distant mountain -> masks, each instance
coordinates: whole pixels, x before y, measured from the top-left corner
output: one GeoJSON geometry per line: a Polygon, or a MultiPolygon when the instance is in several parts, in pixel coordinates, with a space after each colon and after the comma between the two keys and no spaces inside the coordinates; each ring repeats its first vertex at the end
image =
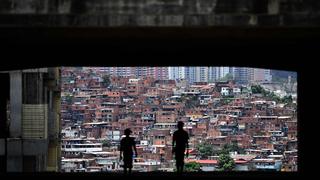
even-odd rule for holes
{"type": "Polygon", "coordinates": [[[288,78],[288,76],[291,76],[293,78],[297,78],[297,73],[292,71],[287,71],[275,70],[271,70],[271,74],[273,78],[288,78]]]}

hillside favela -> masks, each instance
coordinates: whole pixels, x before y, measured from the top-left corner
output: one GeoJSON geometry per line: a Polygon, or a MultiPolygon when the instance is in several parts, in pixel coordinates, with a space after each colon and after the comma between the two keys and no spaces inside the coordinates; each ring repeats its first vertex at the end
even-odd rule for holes
{"type": "Polygon", "coordinates": [[[120,141],[124,136],[124,130],[130,128],[135,141],[138,155],[133,158],[133,172],[146,172],[155,171],[172,172],[176,171],[174,154],[172,152],[172,137],[177,128],[177,122],[182,121],[189,136],[188,147],[184,161],[185,172],[209,172],[230,170],[235,171],[298,171],[297,106],[297,73],[285,71],[244,67],[209,67],[205,66],[189,67],[177,67],[61,67],[61,172],[121,172],[123,164],[120,158],[120,141]]]}

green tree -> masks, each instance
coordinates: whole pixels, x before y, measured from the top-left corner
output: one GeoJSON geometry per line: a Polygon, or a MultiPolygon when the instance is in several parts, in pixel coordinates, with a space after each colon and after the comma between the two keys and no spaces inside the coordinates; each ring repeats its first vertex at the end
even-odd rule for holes
{"type": "Polygon", "coordinates": [[[233,142],[230,144],[225,144],[222,150],[222,153],[236,152],[240,154],[243,154],[244,153],[244,149],[239,147],[237,142],[233,142]]]}
{"type": "Polygon", "coordinates": [[[281,98],[280,97],[276,95],[272,92],[270,95],[271,100],[277,102],[277,103],[281,101],[281,98]]]}
{"type": "Polygon", "coordinates": [[[219,155],[218,162],[218,167],[217,169],[221,171],[232,171],[235,167],[235,163],[233,159],[232,159],[228,153],[224,152],[223,152],[219,155]]]}
{"type": "Polygon", "coordinates": [[[287,80],[287,78],[283,78],[276,76],[272,76],[272,82],[273,82],[281,84],[285,83],[287,80]]]}
{"type": "Polygon", "coordinates": [[[199,106],[199,101],[197,96],[196,95],[192,95],[194,96],[190,96],[183,99],[186,101],[184,101],[186,105],[187,108],[193,108],[197,106],[199,106]]]}
{"type": "Polygon", "coordinates": [[[231,73],[227,73],[224,77],[220,78],[219,82],[220,81],[229,81],[233,80],[233,77],[231,73]]]}
{"type": "Polygon", "coordinates": [[[233,101],[229,98],[227,97],[225,97],[220,100],[220,101],[222,105],[226,105],[230,103],[231,102],[233,101]]]}
{"type": "Polygon", "coordinates": [[[72,95],[67,95],[66,97],[65,95],[65,99],[67,103],[72,103],[73,97],[72,95]]]}
{"type": "Polygon", "coordinates": [[[102,142],[102,146],[105,147],[110,147],[112,145],[110,141],[106,140],[103,140],[102,142]]]}
{"type": "Polygon", "coordinates": [[[235,164],[234,160],[230,157],[229,153],[235,151],[241,154],[242,153],[244,153],[244,149],[240,148],[237,143],[238,142],[233,142],[230,144],[225,144],[219,154],[218,163],[218,170],[223,171],[230,171],[234,169],[235,168],[235,164]]]}
{"type": "Polygon", "coordinates": [[[193,95],[191,99],[192,101],[196,103],[198,101],[198,97],[195,95],[193,95]]]}
{"type": "Polygon", "coordinates": [[[265,94],[266,93],[264,89],[264,88],[259,85],[252,85],[251,88],[252,93],[255,94],[262,94],[260,93],[265,94]]]}
{"type": "Polygon", "coordinates": [[[184,166],[185,171],[187,172],[191,172],[200,171],[201,169],[201,165],[199,163],[195,162],[189,162],[190,163],[186,163],[184,166]]]}
{"type": "Polygon", "coordinates": [[[293,100],[291,95],[287,96],[284,96],[281,100],[282,103],[291,104],[293,100]]]}
{"type": "Polygon", "coordinates": [[[208,156],[212,156],[216,154],[218,154],[218,150],[213,147],[214,146],[210,144],[205,142],[206,143],[202,143],[197,146],[197,149],[201,158],[208,158],[208,156]]]}

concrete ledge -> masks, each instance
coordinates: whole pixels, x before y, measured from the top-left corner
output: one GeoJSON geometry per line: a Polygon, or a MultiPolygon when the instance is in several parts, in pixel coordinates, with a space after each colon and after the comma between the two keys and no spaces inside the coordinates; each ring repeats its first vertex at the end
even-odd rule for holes
{"type": "MultiPolygon", "coordinates": [[[[261,179],[265,180],[270,179],[290,179],[296,177],[302,177],[302,173],[294,172],[287,173],[281,172],[267,172],[247,171],[249,172],[242,171],[220,172],[214,171],[216,172],[190,172],[179,175],[175,173],[171,172],[146,172],[142,173],[134,172],[128,175],[124,175],[122,172],[116,173],[105,173],[107,172],[97,173],[93,172],[89,173],[52,173],[48,172],[40,173],[24,173],[18,174],[22,177],[32,176],[33,180],[35,178],[43,179],[46,176],[55,178],[54,179],[62,177],[67,179],[78,178],[92,178],[113,180],[124,179],[137,179],[142,180],[159,179],[163,179],[170,180],[168,179],[176,180],[181,179],[185,180],[204,179],[210,180],[217,179],[232,179],[236,180],[243,179],[261,179]]],[[[16,173],[14,176],[18,177],[16,173]]]]}
{"type": "Polygon", "coordinates": [[[247,14],[224,14],[208,15],[204,14],[184,15],[146,15],[114,14],[98,15],[94,14],[72,15],[71,14],[65,15],[41,15],[19,14],[15,15],[5,14],[0,14],[0,27],[20,26],[31,27],[164,27],[180,27],[203,26],[203,27],[210,26],[228,26],[232,27],[243,26],[276,26],[280,27],[285,26],[320,26],[320,13],[314,14],[313,15],[301,13],[296,14],[280,15],[259,14],[261,15],[247,14]]]}
{"type": "MultiPolygon", "coordinates": [[[[8,156],[16,156],[29,155],[33,155],[46,154],[47,152],[48,144],[47,140],[43,140],[41,139],[37,140],[29,139],[22,139],[24,140],[18,139],[8,139],[7,142],[7,152],[8,156]]],[[[1,140],[0,142],[1,144],[1,140]]]]}
{"type": "MultiPolygon", "coordinates": [[[[246,42],[260,42],[261,40],[273,42],[278,41],[293,40],[297,41],[302,40],[313,40],[313,42],[318,42],[320,35],[320,27],[242,27],[235,27],[218,26],[214,27],[190,27],[186,28],[180,27],[101,27],[97,28],[91,27],[40,27],[12,27],[0,28],[0,39],[7,40],[21,40],[21,42],[27,41],[32,39],[33,42],[80,42],[84,39],[86,43],[91,41],[96,42],[104,42],[105,44],[118,42],[120,43],[122,39],[134,43],[138,38],[142,41],[147,39],[152,40],[163,39],[173,39],[177,42],[182,42],[182,40],[205,40],[213,45],[217,41],[220,46],[220,41],[231,42],[234,40],[240,40],[246,42]]],[[[36,68],[37,66],[29,66],[36,68]]]]}
{"type": "Polygon", "coordinates": [[[26,155],[38,155],[43,154],[44,156],[47,152],[48,146],[48,142],[49,141],[40,139],[38,140],[33,140],[29,139],[27,140],[23,140],[23,154],[26,155]]]}
{"type": "Polygon", "coordinates": [[[8,139],[7,140],[7,156],[21,156],[22,154],[22,140],[18,138],[10,138],[8,139]]]}
{"type": "Polygon", "coordinates": [[[25,0],[21,1],[13,0],[1,0],[0,7],[0,13],[19,14],[85,14],[89,13],[100,14],[106,14],[110,13],[123,14],[181,14],[216,14],[233,13],[242,14],[246,13],[253,14],[276,14],[281,13],[288,14],[298,12],[317,12],[320,8],[320,2],[317,0],[169,0],[171,1],[165,0],[25,0]]]}

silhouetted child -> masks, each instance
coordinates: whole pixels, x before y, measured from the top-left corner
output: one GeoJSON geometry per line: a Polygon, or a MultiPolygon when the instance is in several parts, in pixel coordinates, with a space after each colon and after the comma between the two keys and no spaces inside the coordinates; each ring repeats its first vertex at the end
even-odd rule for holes
{"type": "Polygon", "coordinates": [[[135,151],[135,155],[137,158],[137,152],[135,143],[134,138],[128,136],[133,132],[129,129],[125,129],[124,134],[127,136],[123,138],[122,139],[120,143],[120,159],[121,161],[123,156],[124,167],[124,171],[125,175],[127,172],[127,168],[129,168],[129,173],[131,173],[132,166],[133,160],[133,150],[135,151]]]}
{"type": "MultiPolygon", "coordinates": [[[[184,154],[186,149],[188,149],[188,141],[189,137],[187,132],[184,130],[183,129],[184,123],[180,121],[179,121],[177,125],[178,126],[178,130],[174,132],[173,136],[172,147],[172,153],[176,153],[175,154],[177,173],[181,173],[183,172],[184,164],[184,154]]],[[[188,156],[188,150],[187,152],[187,158],[188,156]]]]}

